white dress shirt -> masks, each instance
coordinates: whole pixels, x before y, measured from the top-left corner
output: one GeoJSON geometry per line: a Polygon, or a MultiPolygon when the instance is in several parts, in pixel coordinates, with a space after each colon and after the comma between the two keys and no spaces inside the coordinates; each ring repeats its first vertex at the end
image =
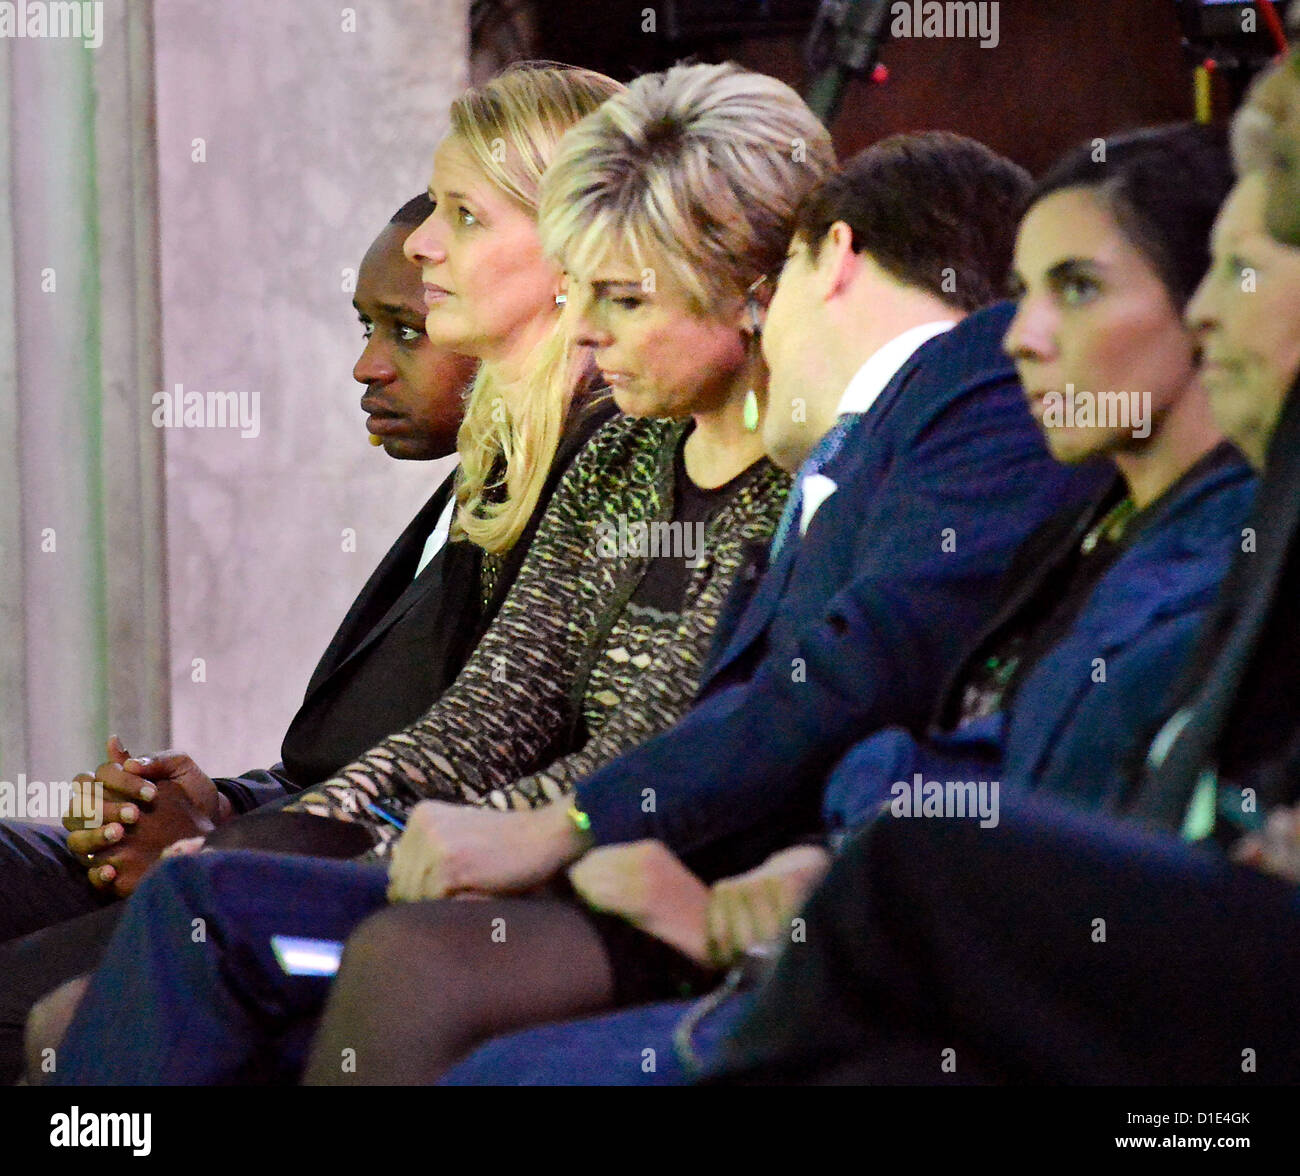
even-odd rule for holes
{"type": "MultiPolygon", "coordinates": [[[[453,490],[424,546],[415,574],[416,579],[432,559],[448,540],[450,527],[456,505],[456,497],[453,490]]],[[[452,468],[456,468],[458,461],[452,468]]]]}
{"type": "MultiPolygon", "coordinates": [[[[956,326],[956,321],[942,320],[919,325],[901,333],[874,352],[852,377],[839,402],[837,417],[846,413],[862,414],[867,412],[902,368],[925,343],[956,326]]],[[[801,483],[802,491],[800,534],[804,534],[816,511],[837,489],[836,483],[825,475],[817,473],[804,476],[801,483]]]]}

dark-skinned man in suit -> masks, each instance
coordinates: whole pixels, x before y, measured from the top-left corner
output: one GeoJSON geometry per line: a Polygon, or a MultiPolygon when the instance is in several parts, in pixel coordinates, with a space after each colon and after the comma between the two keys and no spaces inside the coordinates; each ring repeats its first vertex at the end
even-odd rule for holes
{"type": "MultiPolygon", "coordinates": [[[[63,819],[67,838],[53,830],[0,825],[0,873],[12,898],[0,923],[0,940],[12,941],[0,1022],[4,1068],[16,1073],[21,1025],[30,1002],[60,980],[92,967],[115,922],[119,898],[129,895],[166,846],[183,838],[209,832],[239,815],[297,793],[424,709],[456,671],[459,646],[472,647],[469,633],[449,634],[445,664],[436,675],[413,676],[406,670],[428,650],[428,631],[455,622],[456,601],[439,591],[453,476],[444,480],[382,561],[353,605],[311,678],[306,697],[285,738],[282,763],[231,779],[212,779],[184,752],[168,751],[132,759],[116,735],[108,741],[108,761],[77,779],[91,788],[102,788],[102,823],[90,827],[71,812],[63,819]],[[21,981],[27,959],[42,966],[29,987],[21,981]],[[48,927],[28,944],[18,938],[48,927]]],[[[352,376],[366,388],[361,403],[372,443],[397,460],[428,461],[454,454],[466,389],[475,371],[475,361],[435,346],[427,339],[420,273],[402,254],[405,237],[428,215],[428,197],[419,196],[405,204],[372,242],[359,268],[353,302],[367,339],[352,376]]]]}
{"type": "MultiPolygon", "coordinates": [[[[0,1078],[18,1071],[22,1023],[35,999],[95,966],[127,898],[169,844],[216,831],[233,846],[258,842],[258,822],[302,790],[331,776],[372,746],[422,715],[451,684],[512,586],[554,488],[584,442],[615,413],[613,405],[576,398],[531,518],[498,563],[490,597],[484,602],[480,585],[481,549],[469,542],[447,542],[454,501],[454,473],[445,479],[392,546],[355,600],[312,675],[304,699],[283,740],[281,763],[232,778],[210,779],[187,753],[170,751],[133,760],[116,736],[108,742],[109,760],[81,778],[84,787],[103,790],[102,823],[91,829],[69,814],[67,847],[53,831],[0,826],[0,872],[10,893],[22,895],[0,920],[0,1078]]],[[[402,252],[407,236],[434,211],[423,193],[404,204],[371,244],[361,264],[353,302],[367,339],[352,376],[366,388],[361,401],[371,442],[398,460],[430,460],[452,455],[476,361],[431,344],[425,330],[426,312],[420,270],[402,252]]],[[[313,829],[291,828],[297,851],[345,857],[349,849],[320,836],[321,821],[313,829]]]]}
{"type": "MultiPolygon", "coordinates": [[[[463,393],[474,374],[474,361],[432,345],[425,334],[419,273],[402,254],[402,244],[422,211],[411,202],[402,209],[370,245],[358,272],[354,304],[366,335],[365,345],[352,376],[367,389],[362,401],[371,442],[398,460],[426,461],[453,455],[463,406],[463,393]]],[[[67,849],[76,856],[91,886],[108,896],[125,897],[166,846],[184,837],[210,832],[236,815],[296,791],[307,782],[281,764],[231,779],[212,780],[188,754],[174,750],[132,759],[116,736],[108,744],[109,761],[77,778],[86,787],[103,789],[102,823],[93,825],[70,812],[64,819],[67,849]]],[[[420,555],[449,499],[453,481],[450,477],[441,484],[390,554],[420,555]]],[[[356,605],[368,603],[373,628],[414,578],[414,568],[402,580],[368,584],[356,605]]],[[[337,670],[359,638],[351,613],[312,678],[313,689],[337,670]]],[[[55,835],[38,834],[63,861],[61,840],[55,835]]],[[[7,929],[6,939],[34,928],[20,925],[7,929]]],[[[78,914],[78,896],[70,897],[69,914],[78,914]]],[[[45,912],[27,908],[28,919],[40,919],[45,912]]],[[[96,806],[88,803],[80,811],[92,812],[96,806]]]]}

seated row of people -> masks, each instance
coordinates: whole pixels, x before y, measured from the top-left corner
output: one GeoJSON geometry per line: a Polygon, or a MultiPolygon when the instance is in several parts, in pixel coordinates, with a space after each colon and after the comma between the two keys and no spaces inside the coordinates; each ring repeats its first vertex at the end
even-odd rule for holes
{"type": "MultiPolygon", "coordinates": [[[[790,1007],[800,966],[829,988],[832,933],[853,936],[843,908],[871,900],[860,859],[883,807],[926,818],[930,779],[982,780],[985,821],[885,820],[977,838],[1033,789],[1111,811],[1127,805],[1134,752],[1165,716],[1163,690],[1189,652],[1229,564],[1249,546],[1253,476],[1209,409],[1241,436],[1242,382],[1225,361],[1210,404],[1196,355],[1209,323],[1183,314],[1207,267],[1210,229],[1232,179],[1224,136],[1202,127],[1143,132],[1070,157],[1032,191],[1023,173],[978,145],[946,134],[887,139],[832,175],[829,139],[791,90],[733,67],[682,66],[616,91],[555,143],[549,168],[536,168],[534,249],[567,275],[566,307],[526,352],[570,390],[589,350],[625,415],[601,426],[557,483],[505,598],[459,676],[423,716],[229,844],[256,848],[178,857],[153,871],[132,899],[62,1045],[54,1044],[81,987],[48,1004],[33,1036],[35,1076],[58,1082],[436,1082],[489,1037],[545,1022],[709,989],[744,950],[796,923],[776,977],[728,1049],[771,1048],[762,1076],[817,1075],[815,1063],[783,1053],[815,1006],[790,1007]],[[280,935],[349,940],[337,982],[285,975],[270,941],[280,935]],[[698,527],[700,545],[665,557],[606,541],[654,521],[698,527]],[[323,827],[359,832],[388,866],[322,859],[323,827]],[[841,860],[802,918],[796,912],[842,842],[841,860]],[[991,306],[1014,257],[1017,306],[991,306]],[[1123,422],[1084,417],[1090,403],[1130,409],[1123,422]],[[792,492],[764,457],[797,472],[792,492]]],[[[423,267],[430,339],[450,321],[468,337],[510,317],[509,260],[526,254],[518,183],[474,148],[519,133],[544,86],[565,107],[574,70],[513,72],[468,97],[435,161],[433,214],[405,244],[423,267]]],[[[492,1045],[450,1080],[573,1080],[575,1056],[604,1064],[598,1080],[645,1080],[647,1034],[660,1043],[684,1010],[673,1003],[492,1045]],[[638,1039],[637,1057],[608,1045],[638,1039]]],[[[1247,394],[1278,406],[1296,368],[1278,345],[1247,394]]],[[[1248,316],[1220,314],[1212,327],[1241,351],[1264,346],[1248,316]]],[[[143,787],[148,764],[103,767],[120,792],[143,787]]],[[[487,518],[497,477],[474,503],[457,486],[458,517],[487,518]]],[[[858,976],[837,976],[836,1007],[862,1004],[858,976]]],[[[912,913],[891,905],[876,917],[912,936],[912,913]]],[[[936,908],[933,925],[969,950],[971,941],[936,908]]],[[[969,1073],[1002,1077],[1001,1059],[987,1052],[969,1073]]],[[[745,1011],[746,997],[709,1019],[724,1029],[745,1011]]],[[[1289,249],[1267,263],[1285,291],[1289,249]]],[[[508,429],[494,469],[516,464],[508,429]]],[[[1245,178],[1223,217],[1251,195],[1245,178]]],[[[485,369],[505,354],[482,346],[485,369]]]]}

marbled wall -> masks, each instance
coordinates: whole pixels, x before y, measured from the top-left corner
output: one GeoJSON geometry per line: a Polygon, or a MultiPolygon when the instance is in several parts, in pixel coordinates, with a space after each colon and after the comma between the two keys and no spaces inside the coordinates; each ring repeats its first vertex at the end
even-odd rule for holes
{"type": "Polygon", "coordinates": [[[0,443],[7,458],[0,466],[0,815],[57,820],[68,798],[57,783],[102,760],[106,730],[131,732],[141,745],[156,745],[167,736],[170,708],[163,539],[163,435],[150,424],[149,391],[162,386],[157,271],[156,160],[151,0],[106,5],[89,37],[75,29],[46,37],[0,38],[0,443]]]}
{"type": "Polygon", "coordinates": [[[236,392],[247,410],[257,409],[256,428],[174,428],[166,436],[166,466],[173,740],[214,775],[271,764],[313,667],[344,611],[389,544],[446,472],[446,464],[396,463],[368,444],[351,371],[362,341],[346,285],[370,240],[398,205],[425,186],[433,147],[446,125],[446,106],[467,78],[467,0],[371,0],[348,7],[329,0],[166,0],[155,5],[161,224],[164,390],[236,392]],[[347,530],[355,531],[355,551],[347,550],[347,530]]]}

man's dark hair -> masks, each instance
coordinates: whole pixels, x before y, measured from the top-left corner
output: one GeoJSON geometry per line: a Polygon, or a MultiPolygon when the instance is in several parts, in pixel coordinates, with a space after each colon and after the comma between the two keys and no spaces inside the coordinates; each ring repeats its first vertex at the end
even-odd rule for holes
{"type": "Polygon", "coordinates": [[[1234,181],[1227,130],[1222,127],[1184,123],[1138,130],[1115,138],[1089,141],[1071,150],[1044,175],[1033,190],[1033,203],[1068,187],[1096,189],[1127,239],[1145,255],[1165,285],[1176,308],[1183,311],[1210,265],[1209,241],[1213,222],[1234,181]]]}
{"type": "Polygon", "coordinates": [[[390,220],[389,224],[415,227],[422,223],[434,212],[435,205],[427,193],[421,193],[408,201],[394,213],[390,220]]]}
{"type": "Polygon", "coordinates": [[[973,311],[1002,297],[1011,263],[1018,220],[1026,207],[1033,180],[1024,169],[971,138],[945,132],[893,135],[859,153],[805,199],[796,217],[795,234],[807,242],[814,259],[831,224],[842,220],[852,230],[854,252],[864,252],[897,280],[924,290],[963,310],[973,311]]]}

